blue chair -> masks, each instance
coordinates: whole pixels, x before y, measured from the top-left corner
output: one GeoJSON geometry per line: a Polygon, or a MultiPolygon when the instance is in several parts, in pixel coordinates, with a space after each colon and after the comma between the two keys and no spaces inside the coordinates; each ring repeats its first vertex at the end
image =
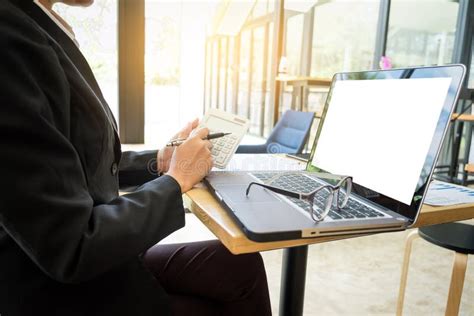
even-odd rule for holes
{"type": "Polygon", "coordinates": [[[236,153],[283,153],[300,154],[302,151],[308,138],[314,116],[314,112],[303,112],[288,110],[283,115],[274,128],[266,142],[264,144],[254,145],[240,145],[237,149],[236,153]]]}

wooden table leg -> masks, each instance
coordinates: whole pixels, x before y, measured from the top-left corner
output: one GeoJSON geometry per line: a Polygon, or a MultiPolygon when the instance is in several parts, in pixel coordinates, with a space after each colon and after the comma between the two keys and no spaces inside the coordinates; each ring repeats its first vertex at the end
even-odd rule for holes
{"type": "Polygon", "coordinates": [[[396,315],[401,316],[402,314],[406,287],[408,272],[410,258],[413,240],[419,237],[418,230],[414,230],[408,235],[406,239],[405,252],[404,256],[401,276],[400,283],[399,294],[398,298],[396,315]]]}
{"type": "Polygon", "coordinates": [[[283,253],[282,272],[280,296],[279,316],[298,316],[303,315],[305,284],[307,262],[308,246],[300,246],[298,247],[286,248],[283,253]]]}
{"type": "Polygon", "coordinates": [[[454,262],[452,273],[447,305],[445,315],[458,315],[462,294],[467,264],[468,255],[461,253],[455,253],[454,262]]]}

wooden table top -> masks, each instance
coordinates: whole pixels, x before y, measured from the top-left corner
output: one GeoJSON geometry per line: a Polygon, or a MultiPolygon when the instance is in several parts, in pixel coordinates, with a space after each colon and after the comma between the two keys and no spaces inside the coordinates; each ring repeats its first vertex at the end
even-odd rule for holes
{"type": "MultiPolygon", "coordinates": [[[[183,197],[186,205],[221,241],[232,253],[236,254],[256,252],[289,247],[313,244],[342,239],[356,237],[356,235],[332,236],[309,238],[294,240],[270,242],[255,242],[247,238],[242,231],[212,195],[206,187],[199,187],[187,192],[183,197]]],[[[418,227],[470,219],[474,217],[474,204],[465,204],[443,207],[436,207],[424,205],[415,226],[418,227]]]]}
{"type": "Polygon", "coordinates": [[[280,75],[276,77],[277,82],[278,81],[285,82],[290,85],[300,85],[302,84],[310,86],[317,86],[330,87],[332,82],[332,79],[303,76],[302,76],[280,75]]]}
{"type": "Polygon", "coordinates": [[[470,122],[474,122],[474,115],[472,114],[463,114],[453,113],[452,115],[452,119],[455,119],[459,121],[470,122]]]}

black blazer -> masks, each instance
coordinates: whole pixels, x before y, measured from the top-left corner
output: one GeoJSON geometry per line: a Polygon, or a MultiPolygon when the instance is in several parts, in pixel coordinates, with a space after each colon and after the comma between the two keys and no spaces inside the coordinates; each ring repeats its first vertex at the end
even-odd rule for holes
{"type": "Polygon", "coordinates": [[[147,172],[147,165],[157,152],[137,154],[121,152],[115,121],[85,59],[72,41],[30,0],[0,0],[0,312],[2,316],[31,315],[160,315],[168,313],[167,295],[140,262],[139,255],[164,237],[184,225],[184,213],[180,187],[172,177],[164,176],[151,180],[155,176],[147,172]],[[138,184],[136,180],[150,180],[128,195],[118,197],[119,174],[126,184],[138,184]],[[120,164],[122,170],[118,173],[116,167],[120,164]]]}

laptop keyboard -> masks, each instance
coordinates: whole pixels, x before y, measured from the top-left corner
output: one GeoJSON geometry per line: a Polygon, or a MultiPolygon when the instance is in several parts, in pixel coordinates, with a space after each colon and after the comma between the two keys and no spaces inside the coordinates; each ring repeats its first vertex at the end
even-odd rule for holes
{"type": "MultiPolygon", "coordinates": [[[[347,204],[343,209],[339,210],[333,205],[327,216],[334,220],[357,219],[385,217],[386,215],[371,208],[361,203],[354,199],[350,198],[347,204]]],[[[282,174],[277,180],[271,183],[270,185],[297,192],[305,193],[309,193],[323,184],[309,177],[299,173],[282,174]]],[[[302,209],[309,213],[311,212],[312,206],[310,203],[296,198],[286,197],[292,202],[302,209]]],[[[261,172],[257,173],[252,173],[253,176],[265,183],[280,173],[266,172],[261,172]]],[[[319,209],[321,213],[324,206],[324,199],[316,197],[318,209],[319,209]]]]}

